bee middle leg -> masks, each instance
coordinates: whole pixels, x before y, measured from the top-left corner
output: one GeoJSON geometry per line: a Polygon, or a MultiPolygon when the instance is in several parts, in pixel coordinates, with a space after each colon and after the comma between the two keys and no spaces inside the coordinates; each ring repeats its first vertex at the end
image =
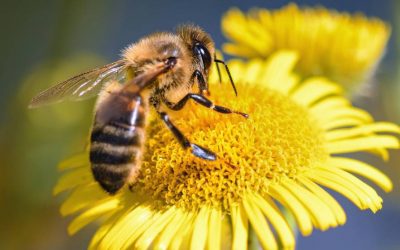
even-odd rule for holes
{"type": "Polygon", "coordinates": [[[200,104],[217,112],[222,113],[229,114],[233,113],[241,115],[246,118],[249,118],[248,114],[241,112],[232,110],[226,107],[216,105],[210,100],[204,96],[199,94],[189,93],[183,98],[181,100],[174,104],[168,103],[166,103],[168,107],[169,108],[173,110],[178,110],[182,109],[189,99],[191,99],[200,104]]]}
{"type": "Polygon", "coordinates": [[[159,114],[161,118],[167,126],[177,139],[178,141],[184,149],[191,149],[191,153],[196,156],[203,159],[213,161],[217,158],[216,154],[209,150],[203,147],[196,144],[190,142],[182,133],[171,121],[167,113],[163,112],[159,112],[159,114]]]}

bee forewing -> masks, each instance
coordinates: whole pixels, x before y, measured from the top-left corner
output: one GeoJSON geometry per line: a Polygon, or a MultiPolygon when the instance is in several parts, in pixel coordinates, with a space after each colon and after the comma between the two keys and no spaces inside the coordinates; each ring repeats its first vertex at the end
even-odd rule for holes
{"type": "Polygon", "coordinates": [[[29,109],[60,102],[67,100],[78,101],[92,97],[98,94],[101,90],[111,79],[115,79],[119,81],[123,81],[125,76],[125,61],[121,60],[106,65],[86,72],[73,77],[47,89],[40,93],[32,99],[29,105],[29,109]]]}
{"type": "Polygon", "coordinates": [[[127,111],[133,107],[130,107],[131,103],[141,99],[141,91],[154,81],[158,76],[164,73],[170,69],[171,65],[161,62],[156,64],[145,72],[136,76],[132,79],[126,82],[121,88],[116,91],[110,91],[113,95],[108,95],[99,105],[96,112],[96,122],[100,124],[108,124],[110,121],[117,120],[127,115],[127,111]]]}

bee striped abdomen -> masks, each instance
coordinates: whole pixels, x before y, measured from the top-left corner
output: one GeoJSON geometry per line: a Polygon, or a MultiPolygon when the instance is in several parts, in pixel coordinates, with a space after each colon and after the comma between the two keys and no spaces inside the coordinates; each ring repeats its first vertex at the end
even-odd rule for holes
{"type": "Polygon", "coordinates": [[[146,116],[140,98],[132,101],[134,105],[131,110],[121,112],[115,117],[105,124],[99,124],[95,122],[91,135],[90,158],[91,166],[94,177],[99,183],[104,190],[111,194],[115,193],[124,186],[126,182],[131,182],[136,178],[139,172],[142,148],[144,141],[144,123],[146,116]]]}

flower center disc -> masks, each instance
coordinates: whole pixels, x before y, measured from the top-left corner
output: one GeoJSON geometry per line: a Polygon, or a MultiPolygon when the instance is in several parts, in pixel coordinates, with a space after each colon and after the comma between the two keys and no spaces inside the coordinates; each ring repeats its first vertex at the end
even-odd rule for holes
{"type": "Polygon", "coordinates": [[[270,182],[276,182],[283,178],[295,178],[296,174],[312,167],[323,160],[327,155],[323,145],[322,133],[305,109],[292,101],[286,96],[274,91],[253,86],[238,85],[238,98],[232,95],[228,84],[211,86],[211,99],[217,104],[247,113],[251,116],[247,120],[238,114],[221,114],[190,101],[183,110],[176,112],[171,112],[171,119],[174,123],[190,141],[209,149],[218,155],[218,161],[209,161],[197,158],[188,151],[183,150],[178,142],[162,122],[154,118],[149,126],[146,152],[144,156],[139,183],[135,186],[135,190],[140,190],[144,194],[160,202],[160,205],[174,205],[188,209],[194,209],[203,205],[209,205],[226,209],[240,200],[245,190],[260,192],[267,190],[270,182]]]}

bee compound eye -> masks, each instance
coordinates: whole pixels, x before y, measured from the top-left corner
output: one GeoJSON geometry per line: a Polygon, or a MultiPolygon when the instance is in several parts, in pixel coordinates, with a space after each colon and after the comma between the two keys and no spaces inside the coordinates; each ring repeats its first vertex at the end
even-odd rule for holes
{"type": "Polygon", "coordinates": [[[200,42],[196,42],[193,49],[194,49],[195,54],[201,57],[202,60],[204,65],[202,66],[206,69],[208,69],[210,67],[211,63],[211,57],[210,53],[206,47],[202,44],[200,42]]]}

